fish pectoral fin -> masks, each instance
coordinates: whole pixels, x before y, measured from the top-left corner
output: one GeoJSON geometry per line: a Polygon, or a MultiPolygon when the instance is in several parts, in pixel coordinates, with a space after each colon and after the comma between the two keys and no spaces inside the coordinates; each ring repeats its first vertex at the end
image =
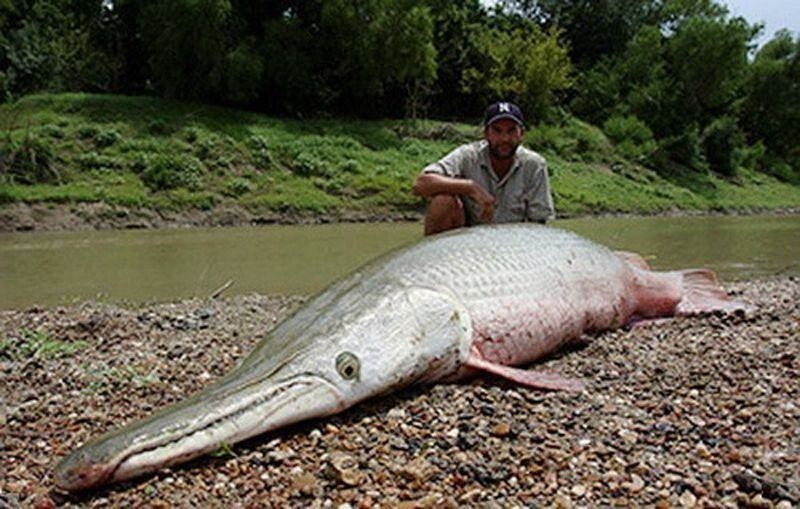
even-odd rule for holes
{"type": "Polygon", "coordinates": [[[537,389],[574,391],[576,392],[581,391],[585,388],[585,384],[582,380],[569,378],[553,373],[526,370],[494,363],[482,358],[474,353],[472,353],[465,362],[466,366],[496,375],[525,386],[537,389]]]}

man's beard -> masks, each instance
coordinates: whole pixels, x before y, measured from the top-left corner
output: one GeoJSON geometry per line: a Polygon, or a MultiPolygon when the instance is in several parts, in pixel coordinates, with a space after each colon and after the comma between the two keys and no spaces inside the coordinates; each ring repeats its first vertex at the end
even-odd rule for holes
{"type": "Polygon", "coordinates": [[[510,149],[507,153],[504,153],[499,150],[499,146],[494,146],[490,144],[489,147],[490,153],[493,158],[502,160],[511,159],[514,157],[519,145],[512,145],[510,149]]]}

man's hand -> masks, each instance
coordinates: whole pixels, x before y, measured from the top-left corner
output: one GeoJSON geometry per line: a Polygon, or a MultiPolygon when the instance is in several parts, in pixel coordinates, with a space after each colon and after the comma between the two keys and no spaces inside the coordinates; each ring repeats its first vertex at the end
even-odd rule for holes
{"type": "Polygon", "coordinates": [[[468,196],[476,202],[481,208],[481,218],[482,222],[487,223],[493,222],[493,210],[495,199],[485,190],[481,186],[474,181],[468,196]]]}
{"type": "Polygon", "coordinates": [[[493,222],[493,208],[495,200],[487,191],[474,181],[467,179],[449,177],[444,175],[433,173],[424,173],[419,175],[416,179],[412,189],[415,194],[428,198],[430,198],[438,194],[448,194],[462,196],[466,196],[478,203],[481,208],[481,218],[482,222],[489,223],[493,222]]]}

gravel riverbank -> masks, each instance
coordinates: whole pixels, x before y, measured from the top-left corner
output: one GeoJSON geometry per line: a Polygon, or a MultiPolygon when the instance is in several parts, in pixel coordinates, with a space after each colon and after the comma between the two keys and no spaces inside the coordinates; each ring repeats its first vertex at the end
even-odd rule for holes
{"type": "Polygon", "coordinates": [[[610,506],[790,508],[800,505],[800,279],[782,278],[734,283],[727,287],[757,310],[749,316],[680,318],[643,328],[603,333],[587,346],[555,356],[538,366],[591,381],[587,390],[579,394],[537,392],[484,376],[469,383],[413,388],[362,404],[343,414],[299,425],[240,444],[229,451],[130,482],[75,497],[56,491],[52,482],[52,466],[68,451],[106,430],[147,415],[160,406],[183,398],[229,370],[273,324],[301,302],[302,298],[254,296],[190,301],[133,308],[94,303],[70,307],[0,312],[0,507],[17,502],[24,507],[354,507],[587,507],[610,506]]]}

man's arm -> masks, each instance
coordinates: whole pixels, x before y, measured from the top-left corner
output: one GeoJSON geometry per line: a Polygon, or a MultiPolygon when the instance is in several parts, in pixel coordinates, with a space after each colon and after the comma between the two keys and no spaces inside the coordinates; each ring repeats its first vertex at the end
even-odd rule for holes
{"type": "Polygon", "coordinates": [[[526,220],[537,222],[543,224],[548,220],[555,219],[555,214],[552,196],[550,188],[549,177],[546,162],[543,160],[536,174],[532,189],[528,192],[528,204],[526,212],[526,220]]]}
{"type": "Polygon", "coordinates": [[[493,215],[493,210],[494,198],[473,180],[451,177],[435,173],[421,173],[416,179],[413,185],[412,190],[416,195],[429,198],[439,194],[446,194],[462,196],[468,196],[480,205],[482,209],[482,219],[487,222],[490,222],[493,215]]]}

